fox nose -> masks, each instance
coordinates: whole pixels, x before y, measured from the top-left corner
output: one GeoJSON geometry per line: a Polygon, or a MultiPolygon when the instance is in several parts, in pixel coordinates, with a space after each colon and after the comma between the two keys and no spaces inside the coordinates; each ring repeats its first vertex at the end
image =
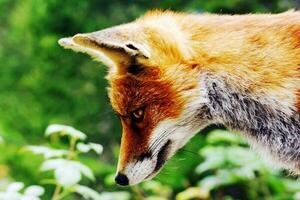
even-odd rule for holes
{"type": "Polygon", "coordinates": [[[127,186],[129,183],[128,177],[126,175],[119,172],[118,173],[115,178],[115,182],[120,185],[123,186],[127,186]]]}

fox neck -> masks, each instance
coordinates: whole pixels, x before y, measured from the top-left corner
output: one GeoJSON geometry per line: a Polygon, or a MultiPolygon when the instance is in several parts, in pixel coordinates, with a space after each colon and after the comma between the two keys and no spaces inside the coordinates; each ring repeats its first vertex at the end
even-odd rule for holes
{"type": "Polygon", "coordinates": [[[267,94],[251,94],[251,92],[246,90],[242,91],[236,87],[227,83],[219,77],[206,76],[203,81],[202,85],[206,91],[206,98],[208,99],[208,103],[202,107],[201,116],[205,111],[205,116],[208,116],[212,121],[222,123],[230,129],[240,132],[245,136],[252,146],[272,160],[281,163],[282,166],[287,168],[294,169],[296,173],[300,173],[300,116],[298,112],[290,108],[285,108],[283,104],[267,94]]]}

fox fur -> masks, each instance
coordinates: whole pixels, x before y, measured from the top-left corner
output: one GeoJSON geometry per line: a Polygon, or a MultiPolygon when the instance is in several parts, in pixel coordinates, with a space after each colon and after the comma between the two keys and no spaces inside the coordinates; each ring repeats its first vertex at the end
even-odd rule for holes
{"type": "Polygon", "coordinates": [[[123,129],[117,177],[116,182],[122,185],[132,185],[155,176],[170,157],[200,130],[212,123],[222,123],[230,129],[241,133],[253,147],[275,163],[296,173],[300,173],[300,12],[292,11],[276,14],[219,15],[215,14],[190,14],[167,11],[151,11],[133,22],[90,33],[78,34],[72,37],[60,39],[59,43],[64,47],[89,54],[108,66],[109,95],[112,106],[120,117],[123,129]]]}

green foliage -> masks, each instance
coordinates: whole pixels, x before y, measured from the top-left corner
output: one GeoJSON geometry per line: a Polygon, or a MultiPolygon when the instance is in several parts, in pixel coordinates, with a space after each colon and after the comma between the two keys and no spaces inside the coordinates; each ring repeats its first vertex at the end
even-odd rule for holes
{"type": "MultiPolygon", "coordinates": [[[[58,165],[66,165],[78,175],[73,177],[74,182],[80,181],[81,186],[70,186],[67,190],[71,195],[63,199],[80,199],[101,194],[103,199],[153,199],[176,199],[180,200],[195,199],[300,199],[299,183],[281,172],[271,168],[254,154],[242,139],[226,131],[216,130],[207,134],[197,135],[188,145],[174,157],[156,179],[131,188],[121,188],[116,186],[113,179],[117,161],[121,129],[119,122],[111,110],[106,93],[107,83],[105,79],[106,68],[99,63],[93,62],[87,56],[66,51],[57,45],[57,39],[80,32],[88,32],[108,27],[135,19],[149,9],[158,8],[192,12],[240,13],[259,12],[280,12],[297,6],[297,1],[291,0],[189,0],[136,1],[128,0],[85,0],[80,1],[66,0],[0,0],[0,138],[0,191],[8,191],[10,182],[21,181],[27,186],[39,184],[46,190],[41,199],[50,199],[54,191],[53,181],[56,174],[60,174],[58,165]],[[47,130],[50,143],[46,146],[40,145],[47,143],[43,133],[48,124],[68,124],[86,132],[89,143],[82,142],[82,132],[76,132],[72,127],[62,126],[52,126],[52,130],[47,130]],[[70,131],[76,139],[71,161],[64,161],[69,153],[70,131]],[[43,172],[39,170],[42,165],[47,170],[54,163],[58,167],[43,172]],[[64,128],[63,135],[49,134],[64,128]],[[35,152],[44,155],[39,157],[29,152],[28,148],[35,152]],[[75,195],[76,189],[83,197],[75,195]],[[97,143],[104,144],[104,150],[97,143]],[[102,152],[101,158],[95,155],[102,152]]],[[[26,186],[15,192],[24,196],[26,186]]]]}
{"type": "Polygon", "coordinates": [[[209,133],[206,139],[206,145],[200,149],[199,154],[205,159],[195,169],[196,173],[201,177],[197,183],[198,187],[194,188],[189,188],[178,195],[178,199],[193,199],[188,196],[194,194],[200,198],[207,197],[205,198],[222,199],[228,196],[232,197],[234,199],[258,199],[262,197],[265,199],[296,199],[295,193],[300,192],[300,185],[299,181],[281,177],[281,174],[279,170],[273,168],[253,151],[251,151],[242,138],[227,131],[221,130],[216,130],[209,133]],[[202,192],[195,194],[196,189],[202,192]]]}
{"type": "MultiPolygon", "coordinates": [[[[69,126],[55,124],[48,127],[45,134],[48,137],[57,134],[61,137],[66,135],[69,139],[69,145],[68,149],[55,149],[44,146],[29,146],[25,148],[35,154],[42,154],[45,160],[43,162],[40,167],[40,171],[53,171],[53,178],[42,179],[40,183],[54,185],[55,187],[51,200],[61,200],[76,193],[79,194],[86,199],[97,200],[116,199],[129,200],[131,196],[128,192],[108,192],[101,194],[89,187],[79,184],[82,180],[85,177],[92,181],[95,181],[95,177],[93,172],[88,166],[81,162],[80,162],[78,158],[80,154],[85,154],[91,150],[95,151],[97,154],[101,154],[103,149],[102,145],[94,143],[82,143],[82,140],[86,140],[86,134],[69,126]]],[[[7,200],[39,200],[45,191],[43,187],[35,185],[27,187],[22,194],[21,191],[24,187],[24,185],[21,181],[9,184],[5,192],[0,192],[0,199],[7,200]]]]}

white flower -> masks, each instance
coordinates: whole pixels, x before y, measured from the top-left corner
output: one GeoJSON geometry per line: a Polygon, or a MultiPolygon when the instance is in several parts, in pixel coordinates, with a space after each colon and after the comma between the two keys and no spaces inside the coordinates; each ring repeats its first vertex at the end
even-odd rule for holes
{"type": "Polygon", "coordinates": [[[52,135],[53,134],[58,133],[62,135],[67,135],[71,137],[83,140],[87,139],[86,138],[86,134],[70,126],[63,125],[57,124],[52,124],[54,125],[49,125],[46,130],[45,135],[48,136],[52,135]]]}
{"type": "Polygon", "coordinates": [[[24,183],[20,182],[16,182],[12,183],[8,186],[7,191],[8,192],[18,192],[22,189],[24,188],[24,183]]]}
{"type": "Polygon", "coordinates": [[[88,187],[81,185],[76,185],[74,188],[75,192],[76,192],[84,197],[84,199],[100,200],[101,198],[100,194],[96,191],[88,187]]]}
{"type": "Polygon", "coordinates": [[[76,185],[74,188],[75,192],[83,196],[85,198],[83,199],[98,200],[129,200],[131,196],[130,195],[128,192],[105,192],[101,193],[101,194],[94,190],[88,187],[81,185],[76,185]]]}
{"type": "Polygon", "coordinates": [[[92,150],[93,149],[97,154],[101,154],[103,151],[103,146],[101,144],[93,143],[89,143],[89,144],[92,150]]]}
{"type": "Polygon", "coordinates": [[[58,167],[55,171],[55,178],[59,184],[64,186],[67,187],[77,184],[81,179],[81,174],[79,170],[73,166],[69,164],[66,164],[63,166],[58,167]]]}
{"type": "Polygon", "coordinates": [[[101,154],[103,151],[103,146],[99,144],[93,143],[83,144],[85,143],[78,143],[76,147],[78,151],[83,152],[81,153],[86,153],[90,151],[91,150],[95,151],[97,154],[101,154]]]}
{"type": "Polygon", "coordinates": [[[27,187],[24,193],[25,195],[39,197],[37,196],[42,196],[44,194],[45,190],[43,187],[37,185],[33,185],[28,187],[27,187]]]}
{"type": "Polygon", "coordinates": [[[90,147],[89,145],[83,143],[79,143],[76,145],[76,149],[81,152],[84,153],[85,153],[89,152],[91,148],[90,147]]]}
{"type": "Polygon", "coordinates": [[[0,200],[19,200],[21,198],[21,194],[20,194],[17,192],[0,192],[0,200]]]}
{"type": "Polygon", "coordinates": [[[44,189],[43,187],[35,185],[29,187],[25,189],[24,194],[21,194],[20,191],[21,190],[24,188],[24,184],[21,182],[16,182],[12,183],[8,186],[6,191],[4,192],[0,192],[0,200],[40,200],[40,198],[39,197],[43,195],[45,190],[44,189]]]}
{"type": "Polygon", "coordinates": [[[81,180],[81,174],[90,179],[93,180],[95,179],[93,173],[90,169],[90,168],[83,164],[77,161],[74,161],[62,159],[50,159],[52,160],[47,160],[42,164],[41,169],[43,171],[54,170],[55,177],[58,182],[62,185],[68,187],[77,183],[81,180]]]}
{"type": "Polygon", "coordinates": [[[25,195],[27,196],[23,196],[19,199],[22,200],[42,200],[38,197],[34,196],[29,196],[25,195]]]}
{"type": "Polygon", "coordinates": [[[68,151],[66,150],[58,150],[46,147],[40,146],[27,146],[27,150],[28,149],[34,153],[37,154],[41,154],[47,159],[55,157],[61,157],[68,154],[68,151]]]}

